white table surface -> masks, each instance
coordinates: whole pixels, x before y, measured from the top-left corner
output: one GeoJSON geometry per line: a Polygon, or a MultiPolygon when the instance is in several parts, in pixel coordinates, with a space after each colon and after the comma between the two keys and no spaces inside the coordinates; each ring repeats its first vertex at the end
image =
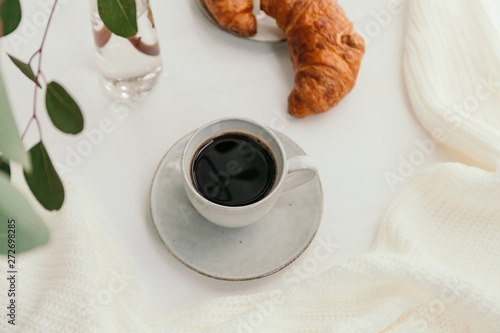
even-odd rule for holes
{"type": "MultiPolygon", "coordinates": [[[[388,172],[398,173],[401,158],[407,159],[419,147],[415,142],[429,137],[413,114],[405,91],[402,69],[402,56],[407,13],[406,0],[400,14],[394,15],[376,32],[377,20],[372,12],[387,9],[390,0],[344,0],[340,2],[358,29],[370,37],[355,89],[335,108],[324,114],[303,119],[294,119],[287,115],[287,98],[293,86],[294,75],[286,43],[264,44],[243,40],[223,32],[210,24],[191,1],[151,1],[159,36],[164,66],[164,75],[155,90],[140,104],[128,106],[107,96],[99,84],[88,12],[88,1],[64,0],[54,20],[46,45],[43,65],[47,78],[62,83],[79,102],[85,117],[85,132],[91,133],[105,117],[113,123],[113,131],[105,135],[77,165],[68,165],[69,152],[89,141],[84,133],[74,136],[62,134],[53,127],[44,112],[40,112],[43,129],[43,138],[52,158],[83,186],[94,199],[110,229],[137,272],[143,288],[145,317],[154,319],[215,297],[245,294],[277,288],[286,288],[295,278],[315,274],[369,250],[384,213],[393,198],[404,185],[399,182],[393,191],[383,176],[388,172]],[[322,222],[316,238],[306,252],[290,266],[267,278],[245,282],[224,282],[201,276],[178,262],[165,249],[154,232],[149,214],[149,190],[155,168],[169,147],[188,132],[214,119],[228,116],[248,117],[281,131],[293,139],[309,154],[318,160],[324,191],[325,206],[322,222]],[[335,242],[337,248],[326,260],[314,258],[314,250],[320,246],[320,240],[335,242]]],[[[23,1],[24,19],[15,36],[2,39],[1,65],[18,126],[23,129],[32,112],[32,84],[8,61],[5,51],[25,61],[38,47],[44,30],[35,26],[34,19],[43,18],[45,0],[37,2],[23,1]]],[[[423,164],[415,168],[415,173],[439,161],[459,161],[470,165],[474,163],[455,151],[439,145],[435,152],[426,156],[423,164]]],[[[36,142],[36,131],[34,127],[25,141],[28,146],[36,142]]],[[[39,98],[40,111],[44,108],[43,98],[39,98]]]]}

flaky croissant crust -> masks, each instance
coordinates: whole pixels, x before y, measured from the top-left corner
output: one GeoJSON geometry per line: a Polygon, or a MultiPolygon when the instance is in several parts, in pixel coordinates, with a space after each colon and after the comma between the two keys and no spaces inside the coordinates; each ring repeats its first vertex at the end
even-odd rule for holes
{"type": "Polygon", "coordinates": [[[342,8],[333,0],[261,0],[261,8],[265,13],[276,19],[278,26],[285,31],[293,65],[296,74],[294,88],[288,99],[290,114],[296,117],[303,117],[324,112],[337,105],[344,96],[351,91],[354,86],[357,75],[365,48],[363,39],[355,32],[352,24],[346,16],[342,8]]]}
{"type": "Polygon", "coordinates": [[[257,31],[257,24],[256,19],[252,12],[253,8],[253,0],[202,0],[205,5],[216,21],[223,27],[227,29],[241,34],[247,36],[255,35],[257,31]]]}

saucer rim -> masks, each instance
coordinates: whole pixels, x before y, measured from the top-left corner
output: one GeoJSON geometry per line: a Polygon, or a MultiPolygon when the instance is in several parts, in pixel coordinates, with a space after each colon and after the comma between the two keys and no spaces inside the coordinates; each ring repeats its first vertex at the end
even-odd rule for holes
{"type": "MultiPolygon", "coordinates": [[[[287,267],[300,257],[309,247],[312,242],[315,238],[322,221],[324,210],[324,194],[321,180],[318,173],[316,176],[322,200],[321,201],[320,210],[317,227],[315,229],[308,242],[304,244],[303,249],[285,264],[266,273],[246,278],[228,278],[212,275],[197,269],[191,266],[177,256],[165,242],[159,232],[158,227],[153,216],[152,201],[153,189],[157,175],[164,160],[174,147],[194,133],[196,129],[183,136],[175,142],[173,143],[160,160],[157,166],[152,179],[149,194],[149,208],[151,220],[156,234],[164,246],[175,259],[189,269],[206,277],[222,281],[239,282],[257,280],[274,274],[282,270],[287,267]]],[[[286,135],[279,131],[269,128],[279,139],[280,135],[290,140],[305,153],[303,149],[294,141],[286,135]]]]}

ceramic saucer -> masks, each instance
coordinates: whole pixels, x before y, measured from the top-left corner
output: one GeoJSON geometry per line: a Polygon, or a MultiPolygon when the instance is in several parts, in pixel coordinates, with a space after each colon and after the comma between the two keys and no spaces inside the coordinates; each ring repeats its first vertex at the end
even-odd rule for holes
{"type": "MultiPolygon", "coordinates": [[[[193,208],[185,193],[180,163],[182,152],[189,136],[189,134],[175,144],[164,156],[158,167],[152,183],[150,202],[152,219],[159,237],[173,256],[186,266],[203,275],[217,279],[235,281],[251,280],[264,277],[283,269],[301,255],[313,239],[319,227],[323,209],[323,197],[321,183],[319,177],[295,189],[282,193],[273,209],[262,219],[248,226],[240,228],[227,228],[215,225],[205,219],[193,208]]],[[[299,146],[283,134],[276,133],[283,144],[288,158],[305,154],[299,146]]]]}
{"type": "Polygon", "coordinates": [[[220,28],[222,30],[238,37],[248,39],[254,41],[272,43],[284,41],[286,37],[284,33],[277,25],[275,19],[267,15],[262,11],[260,9],[260,1],[254,1],[254,14],[257,20],[257,33],[253,36],[245,36],[233,31],[227,29],[221,26],[213,17],[202,0],[194,0],[197,6],[205,17],[213,24],[220,28]]]}

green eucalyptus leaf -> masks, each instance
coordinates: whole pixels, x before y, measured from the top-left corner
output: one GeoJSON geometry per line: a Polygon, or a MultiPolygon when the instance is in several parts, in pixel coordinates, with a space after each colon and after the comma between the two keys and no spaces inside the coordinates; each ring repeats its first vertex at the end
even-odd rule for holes
{"type": "Polygon", "coordinates": [[[64,190],[63,185],[58,175],[42,142],[41,141],[31,148],[30,153],[33,166],[32,172],[24,172],[27,183],[32,192],[41,205],[48,210],[59,210],[64,202],[64,190]]]}
{"type": "Polygon", "coordinates": [[[35,75],[30,65],[30,64],[25,63],[14,57],[10,55],[8,55],[9,57],[12,61],[21,71],[24,74],[31,80],[35,83],[37,84],[37,86],[41,88],[41,86],[37,80],[35,75]]]}
{"type": "Polygon", "coordinates": [[[18,26],[21,20],[22,13],[20,4],[19,0],[0,0],[0,37],[5,36],[13,32],[18,26]]]}
{"type": "Polygon", "coordinates": [[[9,162],[4,160],[1,157],[0,159],[0,173],[2,172],[10,177],[11,172],[10,170],[10,166],[9,162]]]}
{"type": "Polygon", "coordinates": [[[15,255],[45,244],[49,241],[49,230],[37,214],[36,214],[26,198],[15,188],[10,183],[5,175],[0,174],[0,211],[0,254],[6,255],[14,253],[8,251],[13,249],[13,241],[10,241],[9,247],[9,239],[13,239],[14,232],[15,236],[15,255]]]}
{"type": "Polygon", "coordinates": [[[29,157],[25,150],[19,134],[11,110],[3,82],[1,72],[0,74],[0,151],[4,160],[10,160],[18,162],[23,165],[24,169],[31,170],[31,165],[29,157]]]}
{"type": "Polygon", "coordinates": [[[109,30],[115,34],[126,38],[135,36],[138,31],[137,23],[136,6],[135,0],[98,0],[98,12],[103,22],[109,30]]]}
{"type": "Polygon", "coordinates": [[[47,85],[46,96],[46,108],[50,118],[56,127],[63,132],[71,134],[76,134],[82,131],[84,126],[84,121],[82,113],[78,105],[62,86],[55,82],[51,82],[47,85]]]}

